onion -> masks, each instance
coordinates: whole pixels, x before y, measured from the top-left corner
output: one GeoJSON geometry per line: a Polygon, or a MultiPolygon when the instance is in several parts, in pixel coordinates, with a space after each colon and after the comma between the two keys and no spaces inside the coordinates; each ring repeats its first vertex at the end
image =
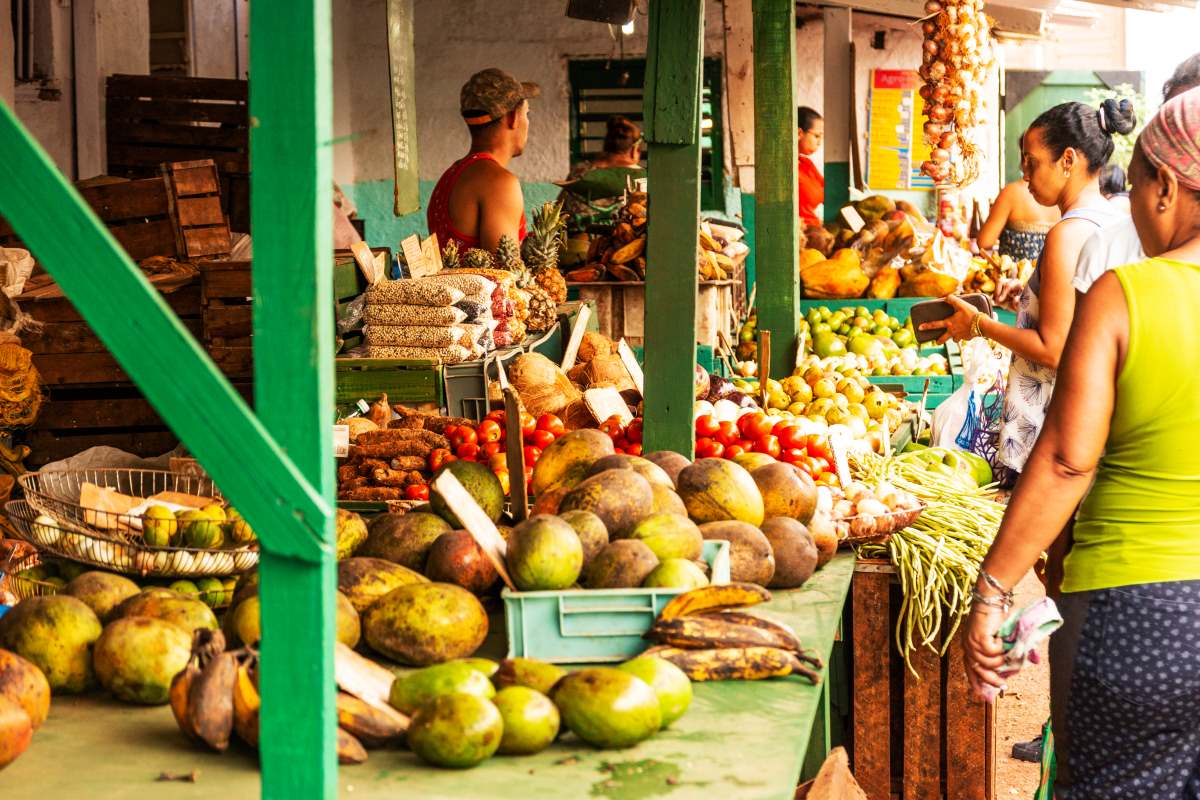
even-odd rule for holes
{"type": "Polygon", "coordinates": [[[937,123],[930,120],[925,122],[923,126],[923,131],[926,137],[937,137],[943,135],[946,131],[946,126],[943,124],[937,123]]]}
{"type": "Polygon", "coordinates": [[[957,136],[953,131],[948,131],[940,135],[938,142],[938,147],[948,150],[957,142],[957,136]]]}
{"type": "Polygon", "coordinates": [[[939,83],[932,91],[932,99],[939,104],[945,103],[949,97],[950,91],[949,87],[939,83]]]}
{"type": "Polygon", "coordinates": [[[922,29],[925,36],[933,36],[937,31],[937,25],[932,21],[925,21],[922,25],[922,29]]]}
{"type": "Polygon", "coordinates": [[[922,99],[927,101],[931,99],[933,93],[931,90],[931,84],[924,84],[919,88],[918,93],[922,99]]]}
{"type": "Polygon", "coordinates": [[[938,163],[943,163],[948,162],[950,158],[950,154],[948,150],[941,147],[931,150],[931,161],[938,163]]]}
{"type": "Polygon", "coordinates": [[[937,14],[943,10],[943,4],[937,0],[927,0],[924,6],[925,14],[937,14]]]}
{"type": "Polygon", "coordinates": [[[936,82],[940,81],[945,78],[947,72],[947,68],[945,64],[941,62],[935,62],[930,65],[928,72],[931,79],[936,82]]]}
{"type": "Polygon", "coordinates": [[[927,116],[935,123],[948,123],[951,119],[952,113],[949,107],[941,105],[936,105],[929,108],[927,116]]]}
{"type": "Polygon", "coordinates": [[[923,44],[924,52],[931,56],[936,56],[939,50],[937,42],[932,39],[926,39],[923,44]]]}

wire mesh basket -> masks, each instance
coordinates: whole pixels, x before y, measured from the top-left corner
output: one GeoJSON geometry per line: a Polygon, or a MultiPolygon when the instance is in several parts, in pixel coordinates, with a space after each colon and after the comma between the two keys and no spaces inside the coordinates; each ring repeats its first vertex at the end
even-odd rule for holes
{"type": "Polygon", "coordinates": [[[34,597],[53,595],[62,588],[62,583],[50,580],[46,580],[21,573],[41,566],[42,562],[39,554],[35,552],[25,554],[16,558],[1,570],[0,574],[7,573],[9,590],[20,600],[28,599],[34,597]]]}
{"type": "Polygon", "coordinates": [[[164,546],[152,546],[145,543],[137,532],[113,530],[102,532],[37,508],[30,501],[11,501],[4,506],[6,514],[21,537],[43,552],[109,570],[131,575],[165,577],[222,577],[249,571],[257,566],[259,553],[255,545],[242,545],[235,549],[164,546]]]}
{"type": "Polygon", "coordinates": [[[220,504],[222,494],[208,477],[166,471],[123,468],[100,468],[79,470],[45,470],[21,475],[19,482],[27,501],[33,508],[62,522],[91,528],[105,535],[133,531],[140,532],[143,507],[122,507],[123,498],[147,499],[162,497],[161,501],[170,504],[173,496],[208,499],[220,504]],[[85,492],[90,492],[96,502],[81,500],[85,492]],[[113,506],[105,508],[99,501],[108,500],[113,506]]]}

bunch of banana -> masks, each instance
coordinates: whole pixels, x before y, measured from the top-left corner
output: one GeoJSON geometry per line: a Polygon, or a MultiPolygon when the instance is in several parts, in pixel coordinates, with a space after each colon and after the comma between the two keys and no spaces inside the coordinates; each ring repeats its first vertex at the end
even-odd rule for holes
{"type": "MultiPolygon", "coordinates": [[[[192,656],[185,668],[174,677],[170,689],[170,705],[180,729],[190,738],[220,752],[227,750],[233,731],[249,746],[257,748],[259,743],[259,718],[261,703],[258,687],[258,654],[253,648],[226,651],[224,635],[219,631],[198,628],[194,635],[192,656]]],[[[338,729],[337,734],[337,751],[340,764],[360,764],[368,758],[363,743],[373,747],[391,744],[404,735],[409,719],[391,709],[384,713],[374,703],[341,691],[337,698],[338,729]]]]}
{"type": "Polygon", "coordinates": [[[735,680],[757,680],[794,674],[804,676],[814,684],[819,683],[822,664],[819,658],[805,652],[796,633],[785,624],[752,614],[730,609],[744,608],[769,600],[771,593],[759,586],[747,582],[708,586],[678,595],[669,602],[645,637],[658,645],[646,651],[676,665],[694,681],[735,680]]]}

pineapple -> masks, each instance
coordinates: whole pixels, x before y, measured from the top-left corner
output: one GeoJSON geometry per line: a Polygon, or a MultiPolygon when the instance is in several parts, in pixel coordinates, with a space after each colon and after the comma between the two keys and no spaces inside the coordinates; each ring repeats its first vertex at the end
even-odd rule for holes
{"type": "Polygon", "coordinates": [[[526,266],[521,256],[519,245],[510,237],[506,235],[501,235],[495,256],[495,261],[499,268],[519,274],[526,271],[526,266]]]}
{"type": "Polygon", "coordinates": [[[557,305],[546,291],[541,287],[535,284],[526,289],[529,294],[529,313],[527,321],[527,328],[532,333],[542,332],[550,329],[557,323],[557,305]]]}
{"type": "Polygon", "coordinates": [[[443,268],[448,269],[460,268],[461,264],[460,255],[457,241],[451,240],[442,248],[442,256],[443,268]]]}
{"type": "Polygon", "coordinates": [[[462,257],[462,266],[471,269],[490,269],[494,268],[494,262],[492,256],[488,251],[478,248],[469,248],[462,257]]]}
{"type": "Polygon", "coordinates": [[[525,262],[534,273],[534,279],[556,304],[566,302],[567,288],[565,279],[557,267],[560,250],[565,245],[566,217],[562,212],[562,201],[553,203],[546,203],[534,213],[528,235],[522,246],[522,253],[525,262]]]}

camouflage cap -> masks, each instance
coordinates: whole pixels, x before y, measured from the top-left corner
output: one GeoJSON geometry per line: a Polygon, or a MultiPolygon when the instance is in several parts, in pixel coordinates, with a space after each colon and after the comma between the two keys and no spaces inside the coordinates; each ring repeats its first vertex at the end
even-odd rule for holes
{"type": "Polygon", "coordinates": [[[522,101],[539,96],[541,90],[537,84],[517,81],[511,74],[496,68],[489,68],[476,73],[463,85],[460,95],[461,114],[468,125],[483,125],[497,120],[517,107],[522,101]]]}

